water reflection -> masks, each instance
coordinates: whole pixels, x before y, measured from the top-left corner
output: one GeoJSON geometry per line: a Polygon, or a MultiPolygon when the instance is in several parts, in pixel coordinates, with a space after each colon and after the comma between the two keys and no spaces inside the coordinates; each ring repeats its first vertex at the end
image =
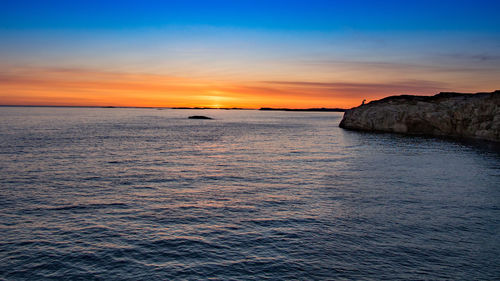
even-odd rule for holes
{"type": "Polygon", "coordinates": [[[434,138],[352,132],[337,128],[342,114],[209,110],[212,121],[190,120],[186,117],[200,112],[185,110],[0,108],[0,174],[2,231],[0,277],[6,279],[81,278],[132,279],[266,279],[493,279],[498,278],[500,210],[498,151],[495,146],[434,138]]]}

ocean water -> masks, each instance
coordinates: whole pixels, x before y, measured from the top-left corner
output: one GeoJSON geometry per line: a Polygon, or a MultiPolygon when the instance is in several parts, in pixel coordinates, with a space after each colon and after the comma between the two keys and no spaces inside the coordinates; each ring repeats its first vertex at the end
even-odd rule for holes
{"type": "Polygon", "coordinates": [[[237,111],[74,108],[22,108],[2,107],[0,111],[0,280],[371,280],[500,280],[500,152],[495,145],[433,138],[352,132],[338,128],[342,113],[237,111]],[[189,120],[188,115],[209,115],[215,120],[189,120]]]}

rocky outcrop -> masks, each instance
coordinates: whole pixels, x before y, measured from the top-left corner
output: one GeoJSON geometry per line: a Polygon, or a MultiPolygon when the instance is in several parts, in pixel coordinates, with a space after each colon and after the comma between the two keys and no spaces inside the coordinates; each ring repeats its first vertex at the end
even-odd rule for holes
{"type": "Polygon", "coordinates": [[[357,130],[390,132],[412,134],[424,134],[440,136],[449,136],[482,139],[500,142],[500,90],[490,93],[465,94],[444,92],[433,96],[414,96],[410,95],[392,96],[353,108],[346,111],[340,124],[341,128],[357,130]]]}
{"type": "Polygon", "coordinates": [[[189,116],[188,119],[201,119],[208,120],[212,120],[213,118],[205,116],[197,115],[193,115],[195,116],[189,116]]]}

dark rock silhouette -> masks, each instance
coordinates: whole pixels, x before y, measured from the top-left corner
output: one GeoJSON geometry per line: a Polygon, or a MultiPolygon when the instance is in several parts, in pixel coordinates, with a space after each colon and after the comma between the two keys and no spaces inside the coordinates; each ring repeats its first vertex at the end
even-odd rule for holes
{"type": "Polygon", "coordinates": [[[196,115],[194,116],[190,116],[187,118],[192,119],[200,119],[210,120],[214,119],[206,116],[196,115]]]}
{"type": "Polygon", "coordinates": [[[341,128],[357,130],[390,132],[412,134],[423,134],[439,136],[446,136],[472,138],[494,141],[500,141],[500,89],[494,92],[487,93],[466,94],[449,92],[440,93],[434,96],[424,96],[404,95],[387,97],[346,111],[342,120],[339,125],[341,128]]]}

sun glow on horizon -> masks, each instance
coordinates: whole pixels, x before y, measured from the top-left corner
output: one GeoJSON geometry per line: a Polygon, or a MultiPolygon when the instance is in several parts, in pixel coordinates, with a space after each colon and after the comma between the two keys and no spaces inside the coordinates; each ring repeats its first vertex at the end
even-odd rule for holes
{"type": "MultiPolygon", "coordinates": [[[[364,99],[371,100],[390,95],[401,94],[408,89],[417,94],[431,95],[436,93],[439,85],[426,83],[425,81],[410,81],[379,83],[333,83],[289,81],[267,81],[217,82],[200,79],[153,74],[137,74],[81,69],[37,68],[12,68],[8,70],[0,70],[0,104],[7,105],[106,106],[151,107],[196,107],[219,108],[254,108],[267,107],[300,108],[326,107],[333,108],[349,108],[358,105],[364,99]]],[[[487,87],[485,91],[493,90],[487,87]]]]}

